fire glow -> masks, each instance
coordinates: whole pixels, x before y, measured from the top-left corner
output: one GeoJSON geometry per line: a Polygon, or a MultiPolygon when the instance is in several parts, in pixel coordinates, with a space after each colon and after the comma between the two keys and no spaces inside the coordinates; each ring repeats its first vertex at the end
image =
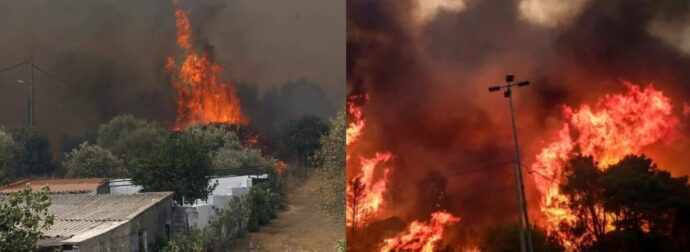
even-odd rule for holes
{"type": "Polygon", "coordinates": [[[432,212],[430,223],[426,223],[418,221],[413,221],[405,231],[394,238],[385,240],[380,250],[381,252],[398,251],[418,251],[431,252],[435,251],[441,240],[447,225],[453,224],[459,222],[460,218],[444,211],[438,211],[433,213],[432,212]]]}
{"type": "MultiPolygon", "coordinates": [[[[366,229],[369,224],[381,218],[386,206],[385,195],[390,184],[388,180],[391,168],[385,166],[395,157],[391,152],[383,151],[376,152],[371,159],[355,150],[355,146],[363,137],[366,124],[362,106],[357,104],[357,101],[367,102],[369,98],[367,94],[350,96],[347,103],[348,118],[350,121],[346,130],[346,148],[348,164],[356,164],[353,171],[347,187],[347,195],[349,199],[357,199],[356,203],[352,200],[347,200],[346,217],[347,227],[354,230],[360,228],[366,229]],[[359,185],[359,189],[355,188],[359,185]]],[[[424,222],[416,220],[408,224],[407,228],[393,237],[380,242],[375,248],[382,252],[393,251],[435,251],[441,243],[446,227],[458,223],[461,219],[444,210],[440,210],[432,213],[429,222],[424,222]]]]}
{"type": "Polygon", "coordinates": [[[223,81],[220,76],[223,67],[213,62],[212,57],[207,50],[203,50],[201,54],[195,51],[191,42],[192,32],[189,17],[189,13],[181,8],[178,0],[174,0],[177,35],[177,44],[182,53],[182,60],[180,65],[176,64],[174,55],[168,56],[165,68],[178,94],[177,101],[177,114],[175,129],[182,129],[196,123],[207,124],[215,123],[238,124],[248,124],[248,119],[242,111],[240,102],[235,87],[229,82],[223,81]]]}
{"type": "Polygon", "coordinates": [[[350,146],[359,140],[362,135],[365,124],[365,120],[363,116],[362,107],[355,104],[354,99],[363,99],[366,103],[367,95],[360,97],[349,97],[347,107],[351,120],[346,130],[346,154],[348,161],[353,157],[359,160],[359,172],[351,181],[357,180],[362,185],[361,192],[356,192],[349,184],[346,192],[348,196],[358,198],[356,205],[348,204],[346,214],[346,222],[348,226],[366,226],[368,222],[372,221],[382,207],[384,194],[386,192],[388,175],[390,168],[384,168],[382,171],[383,175],[379,178],[375,177],[378,166],[390,161],[393,157],[392,153],[388,152],[376,152],[373,158],[366,158],[359,153],[356,153],[350,146]]]}
{"type": "Polygon", "coordinates": [[[568,159],[577,153],[594,157],[603,169],[617,162],[627,154],[639,154],[646,147],[665,139],[669,140],[673,138],[675,129],[679,123],[679,119],[673,115],[673,108],[670,99],[650,85],[643,89],[631,83],[625,82],[629,92],[623,94],[607,95],[597,101],[595,106],[582,105],[575,109],[564,105],[563,109],[565,117],[562,127],[555,140],[547,144],[536,156],[530,168],[534,172],[532,177],[541,196],[540,201],[540,207],[542,214],[542,224],[550,234],[556,235],[566,247],[570,248],[579,241],[563,236],[559,229],[559,224],[564,223],[572,224],[576,218],[567,208],[568,200],[559,190],[559,184],[564,182],[563,174],[565,165],[568,159]]]}

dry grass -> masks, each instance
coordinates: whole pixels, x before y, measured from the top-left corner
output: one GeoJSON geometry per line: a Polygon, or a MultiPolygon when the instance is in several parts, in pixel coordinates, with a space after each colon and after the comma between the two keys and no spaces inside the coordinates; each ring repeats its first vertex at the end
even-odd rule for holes
{"type": "Polygon", "coordinates": [[[345,228],[343,220],[337,220],[323,212],[320,208],[319,189],[319,177],[311,174],[302,184],[292,180],[293,188],[288,188],[287,210],[280,213],[278,217],[255,233],[249,233],[248,237],[241,240],[236,248],[236,251],[281,251],[290,252],[313,251],[336,251],[337,240],[345,240],[345,228]]]}

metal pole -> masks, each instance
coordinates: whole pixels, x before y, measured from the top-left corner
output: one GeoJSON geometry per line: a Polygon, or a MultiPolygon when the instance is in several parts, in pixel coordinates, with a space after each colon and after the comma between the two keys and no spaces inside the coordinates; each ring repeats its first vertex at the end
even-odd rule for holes
{"type": "MultiPolygon", "coordinates": [[[[524,220],[523,222],[524,217],[523,213],[520,185],[519,168],[516,161],[514,166],[514,170],[516,193],[516,202],[518,217],[520,244],[521,252],[527,252],[527,245],[524,226],[524,220]]],[[[510,82],[504,95],[510,99],[511,117],[513,124],[513,134],[515,137],[515,128],[513,112],[512,107],[512,91],[510,87],[510,82]]]]}
{"type": "Polygon", "coordinates": [[[29,87],[28,108],[28,123],[29,127],[33,127],[34,125],[34,117],[33,119],[34,111],[34,104],[33,76],[33,71],[34,67],[33,62],[33,56],[31,56],[29,60],[29,87]]]}
{"type": "Polygon", "coordinates": [[[512,100],[512,95],[511,90],[509,85],[507,92],[506,90],[509,101],[511,113],[512,125],[514,139],[515,151],[515,167],[516,185],[518,188],[518,203],[519,212],[522,216],[520,225],[525,225],[520,228],[521,236],[521,246],[523,246],[523,250],[524,252],[525,241],[526,239],[526,245],[527,251],[531,252],[533,251],[533,247],[531,234],[529,220],[525,196],[523,179],[522,175],[520,154],[519,149],[517,132],[516,127],[514,111],[512,100]]]}

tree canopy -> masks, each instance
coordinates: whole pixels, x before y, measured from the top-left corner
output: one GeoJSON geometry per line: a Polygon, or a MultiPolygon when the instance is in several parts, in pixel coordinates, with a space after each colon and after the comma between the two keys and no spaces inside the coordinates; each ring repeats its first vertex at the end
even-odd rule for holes
{"type": "Polygon", "coordinates": [[[0,131],[0,185],[8,183],[16,177],[17,173],[20,173],[17,160],[20,149],[18,144],[15,143],[15,142],[9,134],[3,131],[0,131]]]}
{"type": "Polygon", "coordinates": [[[144,158],[138,160],[133,171],[132,178],[134,183],[143,186],[143,191],[175,191],[174,200],[181,204],[187,203],[191,204],[198,199],[205,199],[212,190],[212,186],[209,186],[209,180],[212,174],[212,168],[209,154],[206,149],[202,139],[192,134],[187,134],[181,133],[172,135],[154,147],[154,150],[144,158]]]}
{"type": "Polygon", "coordinates": [[[156,122],[134,117],[133,115],[126,114],[117,116],[112,119],[107,123],[103,124],[99,127],[96,141],[98,145],[108,150],[118,157],[123,158],[126,163],[132,163],[134,159],[141,158],[148,153],[152,152],[155,145],[160,142],[164,141],[166,137],[169,133],[164,129],[159,126],[156,122]]]}
{"type": "Polygon", "coordinates": [[[9,197],[0,197],[0,252],[33,251],[37,251],[37,242],[44,231],[48,229],[53,223],[54,216],[47,213],[52,200],[49,195],[48,188],[44,188],[40,191],[36,192],[32,192],[30,186],[27,185],[23,190],[10,194],[9,197]]]}
{"type": "Polygon", "coordinates": [[[576,214],[576,222],[568,227],[567,231],[574,237],[578,237],[583,241],[578,249],[585,251],[595,250],[600,251],[680,251],[688,246],[690,233],[688,215],[690,208],[690,188],[687,176],[673,178],[669,172],[659,169],[648,157],[630,155],[605,169],[601,169],[592,157],[577,156],[569,161],[565,171],[566,181],[560,188],[570,201],[569,208],[576,214]]]}
{"type": "Polygon", "coordinates": [[[331,118],[329,127],[330,129],[328,134],[322,136],[320,140],[321,148],[316,155],[322,164],[321,171],[321,177],[322,181],[320,190],[322,197],[324,209],[334,216],[345,217],[345,174],[346,170],[345,129],[345,112],[339,112],[337,117],[331,118]]]}
{"type": "Polygon", "coordinates": [[[308,115],[295,120],[292,120],[287,123],[283,129],[282,136],[281,138],[285,154],[294,157],[302,165],[309,165],[308,159],[314,155],[316,151],[321,148],[321,144],[320,140],[322,135],[327,134],[329,129],[327,124],[322,121],[319,117],[308,115]]]}
{"type": "Polygon", "coordinates": [[[8,131],[19,148],[17,163],[18,162],[17,176],[40,175],[50,175],[55,170],[51,163],[52,157],[49,142],[47,136],[36,128],[30,127],[14,127],[8,131]]]}
{"type": "Polygon", "coordinates": [[[95,177],[114,178],[126,175],[126,170],[124,166],[124,162],[114,155],[109,151],[104,149],[97,145],[92,145],[86,142],[84,142],[77,148],[66,154],[62,164],[66,171],[66,177],[77,178],[86,178],[95,177]]]}

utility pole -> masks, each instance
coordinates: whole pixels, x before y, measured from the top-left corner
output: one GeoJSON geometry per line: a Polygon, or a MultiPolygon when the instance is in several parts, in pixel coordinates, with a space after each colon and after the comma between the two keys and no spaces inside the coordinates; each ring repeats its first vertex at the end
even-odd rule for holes
{"type": "Polygon", "coordinates": [[[511,87],[516,86],[521,87],[529,85],[529,81],[522,81],[517,83],[513,83],[514,79],[514,75],[506,75],[506,85],[497,85],[489,87],[489,92],[499,91],[503,88],[506,89],[503,96],[509,99],[515,150],[515,173],[517,206],[518,216],[520,227],[519,231],[520,235],[521,249],[522,252],[533,252],[533,246],[530,228],[529,219],[525,196],[519,148],[514,111],[512,100],[512,92],[511,87]]]}
{"type": "Polygon", "coordinates": [[[33,86],[34,82],[33,73],[34,67],[33,60],[33,56],[31,56],[28,61],[29,65],[29,81],[28,85],[29,89],[28,106],[28,123],[29,127],[33,127],[34,125],[34,93],[33,86]]]}

